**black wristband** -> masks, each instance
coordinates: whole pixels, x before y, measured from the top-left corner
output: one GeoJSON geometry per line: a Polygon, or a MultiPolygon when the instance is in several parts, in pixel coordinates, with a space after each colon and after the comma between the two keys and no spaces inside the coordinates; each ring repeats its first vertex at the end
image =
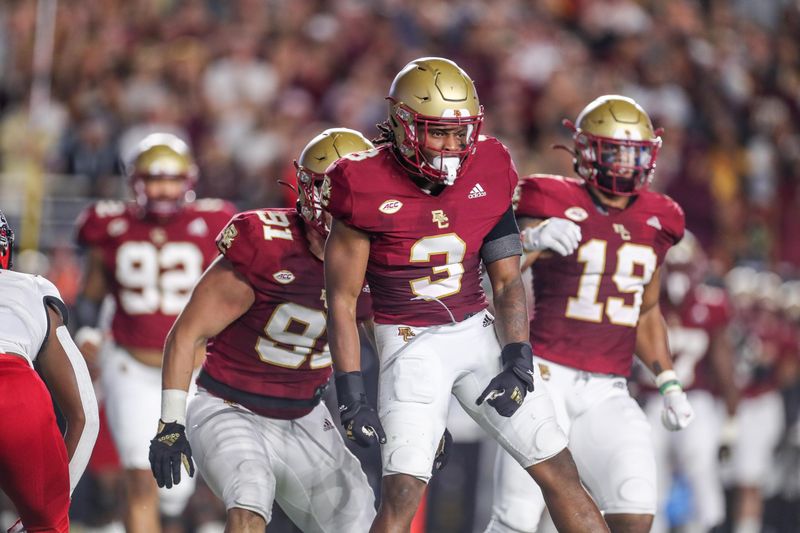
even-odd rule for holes
{"type": "Polygon", "coordinates": [[[358,401],[366,397],[364,383],[361,371],[354,371],[350,372],[335,372],[335,382],[339,404],[348,403],[353,400],[358,401]]]}
{"type": "Polygon", "coordinates": [[[531,344],[527,342],[513,342],[504,346],[501,353],[501,358],[504,366],[511,364],[516,359],[521,358],[530,364],[532,364],[532,356],[533,356],[531,344]]]}

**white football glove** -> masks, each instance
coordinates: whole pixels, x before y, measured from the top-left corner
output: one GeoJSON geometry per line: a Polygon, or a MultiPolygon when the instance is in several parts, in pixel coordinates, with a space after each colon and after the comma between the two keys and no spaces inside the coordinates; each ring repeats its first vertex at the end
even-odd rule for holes
{"type": "Polygon", "coordinates": [[[535,227],[525,229],[521,232],[523,248],[526,252],[539,251],[549,249],[554,251],[563,256],[568,256],[576,250],[582,237],[580,226],[569,220],[561,218],[550,218],[535,227]]]}
{"type": "Polygon", "coordinates": [[[684,392],[675,372],[672,370],[668,370],[659,374],[656,379],[656,383],[662,395],[663,401],[663,409],[661,415],[662,423],[667,430],[674,431],[678,431],[684,429],[691,423],[695,416],[694,412],[688,400],[687,396],[684,392]]]}

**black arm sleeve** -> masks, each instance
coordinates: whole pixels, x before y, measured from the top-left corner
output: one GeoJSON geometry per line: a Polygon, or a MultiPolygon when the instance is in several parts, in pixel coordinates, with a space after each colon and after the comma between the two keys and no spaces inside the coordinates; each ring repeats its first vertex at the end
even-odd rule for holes
{"type": "Polygon", "coordinates": [[[503,258],[522,255],[522,248],[519,231],[514,214],[513,209],[510,205],[508,209],[484,239],[481,249],[481,257],[484,263],[488,264],[503,258]]]}

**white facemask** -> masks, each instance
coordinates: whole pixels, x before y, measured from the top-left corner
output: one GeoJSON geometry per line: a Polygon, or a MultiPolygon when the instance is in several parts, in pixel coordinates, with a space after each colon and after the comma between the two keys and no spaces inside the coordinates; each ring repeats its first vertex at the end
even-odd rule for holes
{"type": "Polygon", "coordinates": [[[459,169],[461,160],[458,156],[436,156],[432,158],[430,166],[439,171],[446,173],[445,182],[446,185],[453,185],[457,177],[457,173],[459,169]]]}

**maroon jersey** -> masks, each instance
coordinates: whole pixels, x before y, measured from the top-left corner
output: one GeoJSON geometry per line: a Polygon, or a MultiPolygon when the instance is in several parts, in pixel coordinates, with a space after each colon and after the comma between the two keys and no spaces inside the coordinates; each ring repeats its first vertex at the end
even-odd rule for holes
{"type": "Polygon", "coordinates": [[[370,254],[366,275],[372,295],[376,322],[417,326],[426,326],[460,321],[488,306],[480,282],[480,250],[485,238],[509,208],[518,177],[507,149],[494,138],[481,137],[469,166],[462,176],[436,196],[425,193],[410,178],[407,171],[396,161],[390,145],[344,157],[329,169],[330,191],[327,206],[332,216],[368,234],[371,239],[370,254]]]}
{"type": "MultiPolygon", "coordinates": [[[[258,413],[275,418],[296,418],[308,413],[318,403],[330,377],[332,361],[327,340],[323,262],[311,253],[302,220],[294,209],[265,209],[240,213],[235,216],[217,238],[219,249],[255,291],[255,301],[249,310],[207,343],[207,355],[198,383],[216,395],[241,404],[258,413]]],[[[371,313],[369,295],[366,288],[358,302],[357,320],[367,320],[371,313]]]]}
{"type": "Polygon", "coordinates": [[[716,336],[724,333],[731,319],[731,310],[729,298],[723,289],[706,285],[698,285],[691,290],[679,306],[673,307],[666,300],[662,300],[661,308],[668,326],[669,343],[674,359],[673,365],[684,390],[705,390],[715,393],[719,393],[716,376],[709,355],[712,341],[716,336]]]}
{"type": "Polygon", "coordinates": [[[554,217],[570,219],[581,227],[582,238],[579,248],[571,255],[563,257],[555,253],[537,259],[533,266],[534,314],[531,321],[531,341],[536,355],[560,364],[587,371],[628,376],[630,372],[643,291],[662,261],[668,249],[682,238],[684,230],[684,216],[679,206],[668,197],[651,191],[642,191],[625,210],[598,208],[582,181],[558,176],[533,175],[523,179],[519,186],[516,212],[517,216],[544,219],[554,217]]]}
{"type": "Polygon", "coordinates": [[[751,312],[737,318],[733,333],[737,354],[737,359],[735,368],[737,384],[741,389],[743,397],[754,397],[780,388],[779,370],[781,365],[798,357],[799,346],[798,341],[798,333],[794,326],[788,323],[774,311],[767,309],[756,309],[751,312]]]}
{"type": "Polygon", "coordinates": [[[144,349],[162,349],[165,338],[176,317],[187,303],[192,289],[204,270],[218,254],[213,238],[235,212],[233,205],[222,200],[202,199],[185,205],[183,209],[165,221],[140,216],[138,206],[118,201],[101,201],[87,208],[78,219],[78,244],[101,249],[111,293],[117,305],[112,324],[112,335],[117,343],[128,347],[144,349]]]}

